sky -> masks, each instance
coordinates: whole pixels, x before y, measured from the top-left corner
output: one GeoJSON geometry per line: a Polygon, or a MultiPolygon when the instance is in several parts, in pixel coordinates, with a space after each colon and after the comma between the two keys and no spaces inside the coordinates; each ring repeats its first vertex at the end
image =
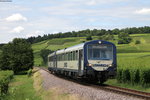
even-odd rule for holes
{"type": "Polygon", "coordinates": [[[54,34],[60,32],[77,31],[87,29],[109,29],[120,28],[118,29],[129,27],[135,27],[150,26],[150,0],[12,0],[12,2],[1,2],[7,0],[0,0],[0,43],[8,43],[8,42],[13,40],[13,38],[27,38],[32,36],[36,36],[46,34],[54,34]]]}

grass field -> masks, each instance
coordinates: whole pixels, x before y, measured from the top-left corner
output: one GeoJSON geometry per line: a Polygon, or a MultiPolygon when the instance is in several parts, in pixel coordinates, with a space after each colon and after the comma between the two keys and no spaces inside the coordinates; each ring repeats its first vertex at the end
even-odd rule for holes
{"type": "Polygon", "coordinates": [[[33,79],[31,77],[27,77],[27,75],[15,75],[13,81],[11,82],[9,91],[8,95],[7,95],[2,99],[5,100],[41,100],[41,99],[37,94],[36,96],[36,92],[33,87],[33,79]]]}

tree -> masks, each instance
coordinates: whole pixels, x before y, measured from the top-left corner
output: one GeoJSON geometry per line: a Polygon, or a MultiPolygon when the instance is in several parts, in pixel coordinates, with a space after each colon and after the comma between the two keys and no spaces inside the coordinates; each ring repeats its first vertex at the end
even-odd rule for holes
{"type": "Polygon", "coordinates": [[[119,32],[118,39],[118,44],[126,44],[130,43],[132,39],[129,35],[130,34],[126,33],[121,32],[120,34],[119,32]]]}
{"type": "Polygon", "coordinates": [[[112,30],[112,33],[116,35],[119,34],[120,30],[116,28],[112,30]]]}
{"type": "Polygon", "coordinates": [[[86,40],[92,40],[92,36],[90,35],[89,34],[86,38],[86,40]]]}
{"type": "Polygon", "coordinates": [[[48,60],[48,54],[52,53],[54,51],[47,49],[42,49],[40,52],[40,56],[41,56],[43,60],[43,64],[46,65],[48,60]]]}
{"type": "Polygon", "coordinates": [[[31,44],[27,42],[26,41],[25,39],[15,38],[13,41],[3,46],[2,51],[1,59],[0,61],[4,61],[2,62],[4,63],[0,64],[1,69],[9,69],[13,70],[15,74],[16,74],[21,71],[27,70],[31,68],[33,68],[33,51],[31,47],[31,44]]]}

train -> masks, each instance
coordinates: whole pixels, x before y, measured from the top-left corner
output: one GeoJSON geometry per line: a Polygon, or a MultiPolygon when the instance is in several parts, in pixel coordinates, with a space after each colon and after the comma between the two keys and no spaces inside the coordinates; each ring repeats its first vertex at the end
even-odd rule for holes
{"type": "Polygon", "coordinates": [[[116,53],[116,46],[112,43],[107,41],[101,40],[95,40],[86,42],[70,47],[59,50],[56,51],[48,55],[48,70],[53,73],[55,73],[59,75],[63,75],[68,76],[74,78],[78,78],[87,80],[91,82],[98,82],[102,84],[110,77],[112,77],[116,75],[117,66],[116,53]]]}

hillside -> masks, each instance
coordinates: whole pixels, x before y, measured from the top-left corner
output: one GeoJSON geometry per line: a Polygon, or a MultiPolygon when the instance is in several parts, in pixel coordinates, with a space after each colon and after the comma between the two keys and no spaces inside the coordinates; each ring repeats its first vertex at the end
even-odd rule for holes
{"type": "MultiPolygon", "coordinates": [[[[118,60],[121,61],[127,58],[135,58],[140,59],[142,56],[142,60],[144,58],[148,59],[150,54],[150,34],[134,34],[129,36],[133,37],[131,38],[133,39],[131,43],[129,44],[124,44],[118,45],[117,42],[117,36],[115,36],[115,40],[113,41],[112,42],[116,44],[117,48],[118,56],[118,60]],[[141,43],[139,44],[135,44],[136,39],[137,40],[140,40],[141,43]]],[[[34,58],[35,65],[40,65],[42,64],[42,60],[40,56],[40,50],[45,49],[56,50],[61,49],[75,45],[84,42],[82,41],[86,41],[86,38],[84,37],[71,37],[67,38],[59,38],[48,40],[33,44],[32,47],[34,51],[35,60],[34,58]]],[[[96,36],[94,36],[93,39],[94,40],[98,39],[98,37],[96,36]]]]}

